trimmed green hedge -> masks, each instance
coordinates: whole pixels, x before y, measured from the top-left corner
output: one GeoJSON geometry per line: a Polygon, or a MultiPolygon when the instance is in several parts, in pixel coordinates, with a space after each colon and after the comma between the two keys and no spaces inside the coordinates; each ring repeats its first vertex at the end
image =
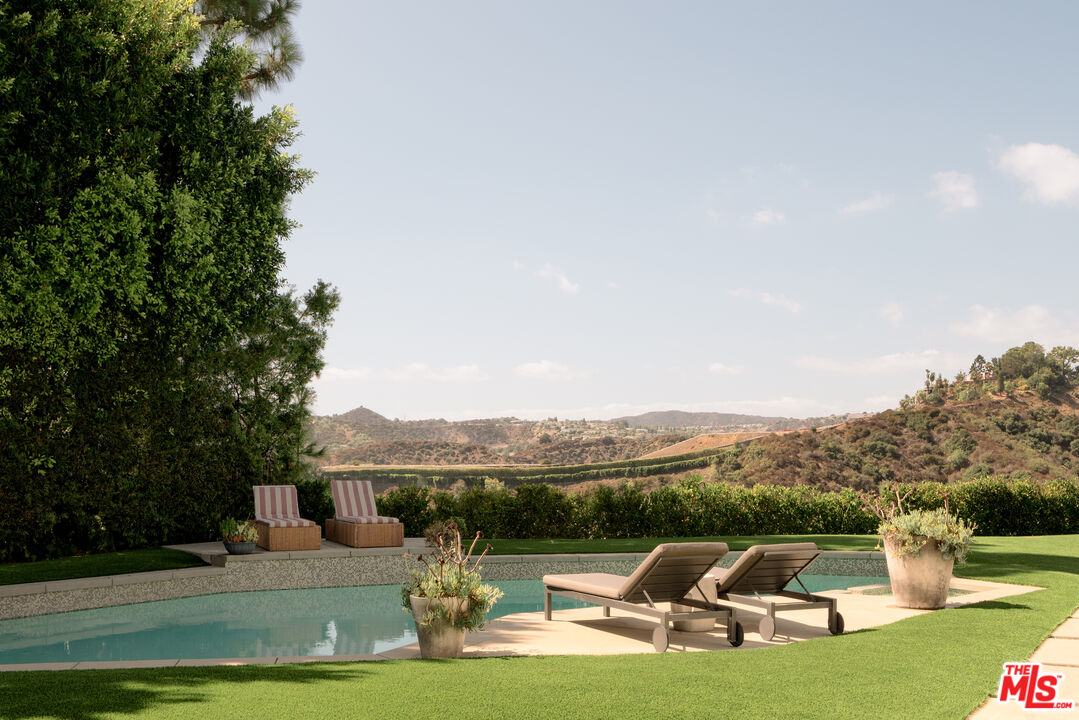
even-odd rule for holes
{"type": "MultiPolygon", "coordinates": [[[[469,488],[459,493],[414,486],[390,489],[378,498],[379,513],[401,518],[409,536],[417,536],[433,521],[460,517],[470,530],[479,529],[492,538],[603,538],[807,534],[870,534],[876,531],[878,519],[864,507],[861,496],[853,491],[827,492],[804,486],[786,487],[766,485],[747,487],[722,483],[706,483],[695,477],[646,493],[632,481],[617,488],[602,486],[583,493],[570,493],[542,484],[493,489],[469,488]]],[[[946,494],[952,510],[977,523],[979,535],[1061,534],[1079,532],[1079,482],[1072,480],[1043,484],[999,478],[986,478],[953,485],[930,483],[918,486],[906,505],[927,509],[943,507],[946,494]]],[[[910,487],[899,484],[893,487],[904,493],[910,487]]]]}
{"type": "MultiPolygon", "coordinates": [[[[1079,532],[1079,480],[1057,480],[1041,483],[1020,479],[984,478],[953,485],[930,483],[915,485],[899,483],[891,486],[903,495],[913,487],[913,493],[904,503],[904,507],[923,509],[943,508],[946,495],[950,509],[961,517],[977,524],[976,534],[1006,536],[1019,535],[1066,534],[1079,532]]],[[[885,500],[893,498],[894,494],[885,494],[885,500]]]]}

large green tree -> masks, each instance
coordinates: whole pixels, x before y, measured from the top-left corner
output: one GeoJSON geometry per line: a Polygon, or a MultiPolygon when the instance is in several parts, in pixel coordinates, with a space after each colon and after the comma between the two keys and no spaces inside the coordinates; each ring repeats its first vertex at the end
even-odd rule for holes
{"type": "Polygon", "coordinates": [[[36,557],[208,536],[222,515],[250,513],[250,484],[292,481],[302,475],[309,381],[322,367],[320,352],[338,295],[323,283],[299,297],[281,282],[282,244],[294,227],[286,214],[287,200],[311,178],[287,150],[298,128],[288,107],[258,118],[240,98],[258,57],[232,42],[228,30],[215,34],[201,53],[200,19],[186,0],[0,0],[0,558],[36,557]]]}
{"type": "Polygon", "coordinates": [[[234,28],[256,52],[257,61],[243,76],[240,92],[243,97],[250,98],[263,89],[276,89],[282,81],[291,79],[302,58],[302,51],[292,31],[292,20],[300,7],[300,0],[199,0],[195,8],[200,14],[199,22],[207,39],[212,37],[216,31],[234,28]]]}

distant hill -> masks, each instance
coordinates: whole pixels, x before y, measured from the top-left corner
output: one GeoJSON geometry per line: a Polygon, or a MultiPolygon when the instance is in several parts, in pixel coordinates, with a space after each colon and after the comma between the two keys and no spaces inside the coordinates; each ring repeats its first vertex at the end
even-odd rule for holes
{"type": "Polygon", "coordinates": [[[559,420],[528,421],[510,417],[451,422],[443,419],[404,421],[390,419],[368,408],[360,407],[338,415],[314,417],[310,424],[314,444],[327,450],[316,462],[324,466],[382,464],[569,464],[626,460],[658,451],[702,431],[761,432],[818,426],[837,422],[849,416],[802,419],[719,413],[656,412],[609,421],[559,420]]]}
{"type": "Polygon", "coordinates": [[[373,411],[362,406],[342,414],[331,416],[332,419],[351,425],[379,425],[391,423],[389,419],[373,411]]]}
{"type": "Polygon", "coordinates": [[[864,416],[847,414],[820,418],[809,418],[805,419],[712,412],[688,412],[674,410],[670,411],[655,411],[632,416],[627,416],[611,419],[611,423],[624,423],[631,427],[650,428],[659,428],[736,429],[743,428],[767,430],[777,430],[813,427],[838,423],[854,417],[864,416]]]}

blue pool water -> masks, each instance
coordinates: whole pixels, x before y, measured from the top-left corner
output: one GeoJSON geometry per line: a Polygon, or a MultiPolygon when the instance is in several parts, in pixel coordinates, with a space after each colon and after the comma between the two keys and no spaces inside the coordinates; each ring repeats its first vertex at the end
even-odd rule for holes
{"type": "MultiPolygon", "coordinates": [[[[411,615],[401,609],[399,585],[370,586],[228,593],[0,621],[0,664],[122,660],[344,655],[378,653],[417,641],[411,615]]],[[[540,580],[496,581],[505,594],[489,617],[543,610],[543,586],[540,580]]],[[[802,577],[810,592],[887,582],[887,578],[817,575],[802,577]]],[[[585,606],[579,602],[555,596],[554,610],[585,606]]]]}

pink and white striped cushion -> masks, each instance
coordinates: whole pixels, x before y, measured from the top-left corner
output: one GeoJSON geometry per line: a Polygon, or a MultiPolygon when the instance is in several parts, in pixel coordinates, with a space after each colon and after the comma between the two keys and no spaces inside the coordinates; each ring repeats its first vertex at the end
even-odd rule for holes
{"type": "Polygon", "coordinates": [[[367,524],[378,524],[397,523],[398,519],[378,515],[371,483],[367,481],[357,480],[331,480],[331,492],[335,506],[335,518],[344,521],[367,524]]]}
{"type": "Polygon", "coordinates": [[[316,523],[307,519],[290,517],[264,517],[255,519],[265,524],[270,527],[304,527],[316,525],[316,523]]]}
{"type": "Polygon", "coordinates": [[[264,523],[271,527],[301,527],[315,525],[312,521],[301,518],[299,514],[297,492],[295,486],[289,485],[271,485],[269,486],[253,486],[256,521],[264,523]]]}
{"type": "Polygon", "coordinates": [[[350,517],[338,517],[335,519],[342,521],[350,522],[358,524],[392,524],[400,522],[397,518],[385,516],[354,516],[350,517]]]}

